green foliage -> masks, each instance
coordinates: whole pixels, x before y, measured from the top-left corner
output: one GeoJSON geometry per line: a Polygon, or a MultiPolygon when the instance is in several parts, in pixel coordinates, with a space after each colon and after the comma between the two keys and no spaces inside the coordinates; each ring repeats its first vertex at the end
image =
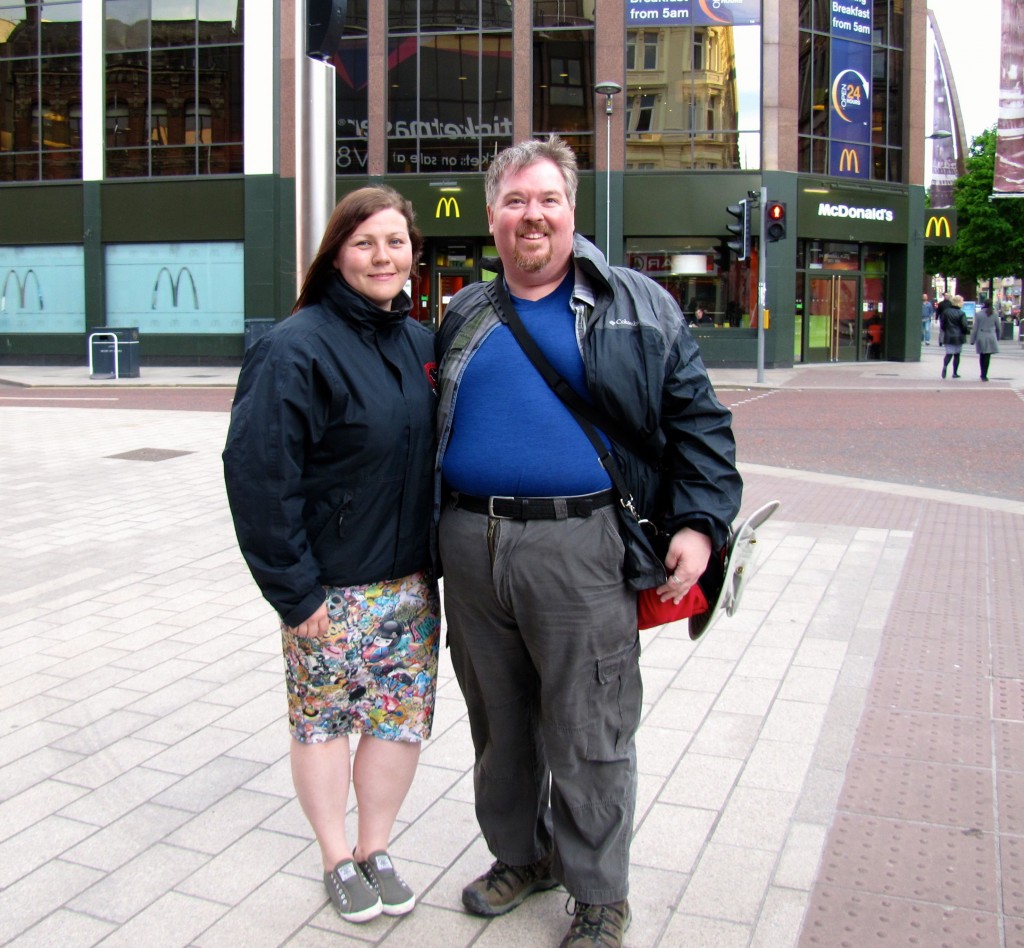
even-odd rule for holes
{"type": "Polygon", "coordinates": [[[972,281],[997,276],[1021,276],[1021,266],[1024,259],[1024,198],[992,199],[997,135],[994,126],[975,138],[965,159],[965,174],[955,182],[958,237],[954,247],[926,247],[925,261],[928,272],[942,274],[972,281]]]}

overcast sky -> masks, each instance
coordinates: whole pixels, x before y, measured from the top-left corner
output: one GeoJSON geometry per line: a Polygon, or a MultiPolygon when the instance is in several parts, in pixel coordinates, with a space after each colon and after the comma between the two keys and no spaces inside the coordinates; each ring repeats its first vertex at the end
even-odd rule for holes
{"type": "MultiPolygon", "coordinates": [[[[929,0],[928,7],[934,12],[951,66],[960,104],[968,146],[973,138],[996,123],[998,115],[1001,0],[929,0]]],[[[930,90],[931,70],[928,77],[930,90]]]]}

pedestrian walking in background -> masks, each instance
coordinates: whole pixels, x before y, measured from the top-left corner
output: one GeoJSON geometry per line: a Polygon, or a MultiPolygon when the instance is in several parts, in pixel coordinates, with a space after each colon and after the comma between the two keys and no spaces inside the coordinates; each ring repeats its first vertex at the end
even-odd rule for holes
{"type": "Polygon", "coordinates": [[[573,921],[560,946],[620,946],[629,921],[629,856],[637,791],[636,732],[641,716],[642,690],[636,592],[627,585],[626,554],[617,494],[592,442],[526,355],[507,324],[518,321],[568,385],[661,458],[657,466],[615,444],[615,458],[642,512],[658,498],[670,541],[664,564],[649,563],[659,594],[678,602],[706,569],[712,550],[722,548],[742,497],[729,411],[717,400],[679,305],[657,283],[630,269],[609,266],[601,252],[575,231],[576,155],[555,136],[518,144],[494,157],[485,179],[487,216],[502,270],[491,284],[471,284],[452,298],[439,331],[440,398],[439,423],[440,554],[445,576],[445,611],[453,665],[467,702],[475,753],[475,803],[482,832],[496,862],[461,893],[466,910],[482,916],[502,915],[534,892],[563,884],[576,904],[573,921]]]}
{"type": "Polygon", "coordinates": [[[927,294],[923,294],[922,301],[922,343],[930,346],[931,326],[935,312],[935,308],[927,294]]]}
{"type": "Polygon", "coordinates": [[[966,315],[962,309],[963,299],[961,295],[955,295],[952,300],[950,306],[943,311],[940,317],[940,329],[945,351],[941,373],[941,377],[945,379],[947,375],[947,368],[952,360],[952,378],[959,378],[959,368],[962,346],[970,330],[966,315]]]}
{"type": "Polygon", "coordinates": [[[439,600],[429,563],[436,403],[433,335],[409,316],[411,301],[403,290],[423,246],[410,203],[389,187],[369,187],[348,194],[335,208],[292,313],[247,351],[239,378],[223,460],[228,497],[241,552],[264,596],[280,615],[287,684],[291,771],[297,796],[319,842],[328,894],[343,920],[362,923],[380,914],[401,915],[413,909],[416,897],[397,873],[387,853],[390,834],[417,767],[421,741],[429,736],[433,720],[439,633],[439,600]],[[346,828],[350,781],[358,803],[357,837],[350,843],[346,828]],[[349,735],[360,736],[350,773],[349,735]]]}
{"type": "Polygon", "coordinates": [[[992,309],[986,306],[976,315],[969,342],[975,346],[975,350],[979,357],[980,373],[981,380],[987,382],[990,364],[991,356],[999,352],[998,340],[1001,327],[1001,320],[992,309]]]}

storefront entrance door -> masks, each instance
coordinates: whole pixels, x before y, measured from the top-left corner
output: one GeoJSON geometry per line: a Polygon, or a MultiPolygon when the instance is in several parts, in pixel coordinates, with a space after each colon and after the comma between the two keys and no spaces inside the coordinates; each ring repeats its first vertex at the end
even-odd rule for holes
{"type": "Polygon", "coordinates": [[[474,275],[471,269],[446,268],[435,270],[435,283],[433,295],[434,313],[434,327],[439,326],[452,296],[466,285],[473,281],[474,275]]]}
{"type": "Polygon", "coordinates": [[[858,357],[859,338],[857,328],[859,285],[860,280],[857,276],[830,275],[809,277],[809,296],[806,362],[825,362],[856,361],[858,357]]]}

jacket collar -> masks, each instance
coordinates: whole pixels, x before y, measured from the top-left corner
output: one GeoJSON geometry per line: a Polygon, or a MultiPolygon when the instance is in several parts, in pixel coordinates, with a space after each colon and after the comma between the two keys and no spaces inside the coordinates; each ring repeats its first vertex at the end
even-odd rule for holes
{"type": "MultiPolygon", "coordinates": [[[[610,276],[611,270],[603,254],[595,244],[576,232],[573,239],[573,259],[575,267],[575,283],[573,295],[593,306],[599,292],[611,290],[610,276]]],[[[484,268],[498,274],[498,278],[504,279],[504,266],[499,257],[484,257],[481,262],[484,268]]]]}
{"type": "Polygon", "coordinates": [[[333,276],[327,281],[322,304],[347,322],[358,328],[362,328],[375,332],[386,332],[399,328],[409,315],[411,308],[411,301],[408,295],[403,291],[394,299],[390,310],[383,309],[352,289],[344,280],[338,272],[334,271],[333,276]]]}

